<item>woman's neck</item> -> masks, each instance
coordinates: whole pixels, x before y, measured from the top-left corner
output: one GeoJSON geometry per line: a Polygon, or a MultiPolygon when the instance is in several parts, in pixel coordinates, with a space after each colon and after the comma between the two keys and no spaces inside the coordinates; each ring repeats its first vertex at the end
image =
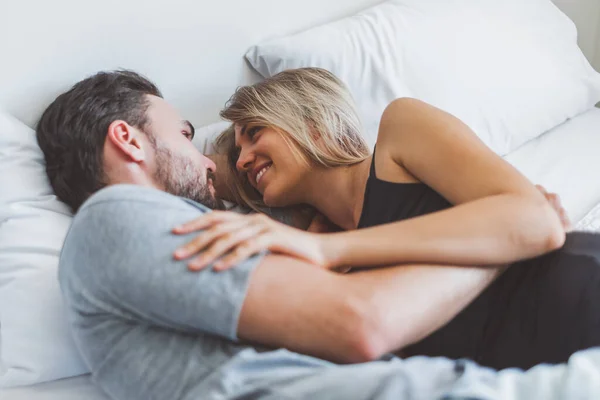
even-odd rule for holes
{"type": "Polygon", "coordinates": [[[362,162],[346,167],[340,167],[324,169],[318,169],[312,173],[306,189],[306,203],[314,207],[336,225],[345,230],[357,229],[363,207],[364,195],[371,162],[371,156],[362,162]]]}

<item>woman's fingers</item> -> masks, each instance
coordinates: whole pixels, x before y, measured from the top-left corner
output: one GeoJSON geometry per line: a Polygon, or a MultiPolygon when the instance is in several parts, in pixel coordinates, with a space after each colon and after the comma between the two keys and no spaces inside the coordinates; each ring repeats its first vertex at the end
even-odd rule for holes
{"type": "Polygon", "coordinates": [[[173,229],[173,233],[180,234],[185,234],[199,230],[205,230],[191,241],[175,251],[174,257],[179,260],[187,258],[198,253],[202,253],[187,264],[191,270],[200,270],[221,258],[215,265],[216,270],[228,269],[253,254],[265,248],[266,233],[270,231],[274,223],[270,218],[261,214],[245,215],[229,212],[223,212],[215,211],[173,229]]]}
{"type": "Polygon", "coordinates": [[[214,264],[214,270],[219,271],[223,271],[231,268],[240,262],[255,254],[268,249],[274,240],[273,234],[275,233],[267,231],[248,239],[229,254],[214,264]]]}
{"type": "Polygon", "coordinates": [[[234,220],[230,222],[224,222],[213,226],[212,228],[202,232],[191,241],[176,250],[174,254],[175,259],[181,260],[189,257],[199,252],[214,241],[223,236],[242,229],[248,223],[243,220],[234,220]]]}
{"type": "Polygon", "coordinates": [[[223,256],[232,249],[241,246],[243,247],[245,242],[249,239],[254,238],[264,232],[265,227],[261,225],[253,224],[235,230],[219,237],[215,240],[212,243],[201,255],[192,260],[189,264],[189,268],[193,270],[198,270],[203,268],[214,262],[214,261],[223,256]]]}
{"type": "Polygon", "coordinates": [[[535,185],[538,190],[542,193],[554,209],[558,215],[565,230],[568,231],[572,230],[572,224],[570,219],[566,211],[563,206],[559,195],[555,193],[548,192],[543,186],[539,185],[535,185]]]}
{"type": "Polygon", "coordinates": [[[176,227],[172,230],[173,233],[178,234],[185,234],[200,230],[205,229],[215,224],[239,219],[243,216],[233,212],[223,211],[214,211],[207,214],[202,215],[202,216],[184,224],[176,227]]]}
{"type": "Polygon", "coordinates": [[[549,193],[546,197],[558,214],[564,229],[569,232],[573,227],[571,221],[565,208],[564,208],[560,199],[560,196],[554,193],[549,193]]]}
{"type": "Polygon", "coordinates": [[[252,240],[251,238],[245,242],[239,245],[232,251],[227,255],[223,257],[218,261],[214,263],[213,268],[216,271],[224,271],[229,269],[235,266],[239,263],[247,259],[251,256],[261,251],[263,249],[258,248],[252,240]]]}
{"type": "Polygon", "coordinates": [[[535,186],[540,192],[546,196],[548,193],[544,186],[537,184],[539,185],[535,185],[535,186]]]}

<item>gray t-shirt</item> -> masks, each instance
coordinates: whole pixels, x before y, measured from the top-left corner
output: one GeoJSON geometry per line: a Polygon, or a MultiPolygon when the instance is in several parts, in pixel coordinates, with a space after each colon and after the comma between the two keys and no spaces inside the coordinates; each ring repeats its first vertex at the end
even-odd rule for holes
{"type": "Polygon", "coordinates": [[[236,335],[238,320],[251,275],[264,256],[252,257],[228,271],[216,273],[209,268],[199,272],[189,272],[185,262],[173,260],[173,251],[198,233],[180,236],[171,234],[172,228],[210,211],[202,205],[155,190],[134,185],[116,185],[100,191],[84,204],[74,219],[61,255],[59,277],[76,343],[96,382],[111,398],[121,400],[234,399],[385,399],[389,398],[418,399],[439,398],[460,376],[453,362],[443,359],[393,359],[356,365],[342,366],[282,349],[268,349],[249,345],[239,341],[236,335]]]}
{"type": "MultiPolygon", "coordinates": [[[[261,260],[262,255],[252,257],[228,271],[216,273],[209,268],[200,272],[189,272],[185,261],[173,260],[173,251],[199,233],[180,236],[171,234],[173,227],[193,219],[210,210],[199,204],[159,191],[133,185],[117,185],[100,191],[84,204],[75,217],[61,253],[59,275],[62,290],[70,311],[70,319],[78,346],[97,383],[114,399],[198,399],[213,398],[207,393],[221,394],[234,393],[242,383],[239,377],[226,377],[238,356],[242,359],[266,351],[240,343],[236,337],[237,323],[251,274],[261,260]]],[[[327,362],[307,357],[308,365],[323,365],[327,362]]]]}

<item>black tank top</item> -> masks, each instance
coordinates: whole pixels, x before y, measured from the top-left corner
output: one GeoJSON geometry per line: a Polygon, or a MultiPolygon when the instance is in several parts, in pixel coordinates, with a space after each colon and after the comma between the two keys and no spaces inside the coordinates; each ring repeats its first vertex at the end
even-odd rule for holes
{"type": "MultiPolygon", "coordinates": [[[[403,356],[423,355],[447,357],[453,359],[467,358],[475,360],[481,365],[499,369],[514,367],[526,369],[540,363],[557,363],[566,362],[571,354],[578,350],[600,346],[600,235],[581,232],[568,233],[565,245],[560,249],[542,256],[516,263],[497,279],[468,306],[444,326],[427,337],[403,349],[403,356]]],[[[449,208],[451,204],[434,190],[422,183],[394,183],[377,179],[374,154],[366,187],[362,213],[358,227],[363,228],[407,219],[449,208]]]]}
{"type": "Polygon", "coordinates": [[[363,206],[358,226],[359,229],[407,219],[443,210],[452,206],[447,200],[427,185],[422,183],[396,183],[381,180],[377,178],[375,166],[375,153],[374,151],[371,164],[370,171],[365,190],[363,206]]]}

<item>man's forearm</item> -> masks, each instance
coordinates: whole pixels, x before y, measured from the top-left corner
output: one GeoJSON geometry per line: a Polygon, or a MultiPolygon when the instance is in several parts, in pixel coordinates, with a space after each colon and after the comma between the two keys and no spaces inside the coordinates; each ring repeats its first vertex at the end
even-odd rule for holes
{"type": "Polygon", "coordinates": [[[415,342],[443,326],[480,294],[500,272],[499,268],[486,268],[441,266],[399,266],[344,275],[336,274],[286,256],[268,255],[253,273],[238,323],[238,337],[272,347],[282,347],[298,352],[338,362],[359,362],[371,360],[415,342]]]}
{"type": "Polygon", "coordinates": [[[363,318],[366,324],[365,331],[365,354],[374,359],[388,352],[395,351],[419,341],[443,326],[451,320],[482,292],[490,283],[504,271],[505,267],[484,268],[441,265],[408,265],[355,273],[348,276],[351,294],[362,304],[363,318]]]}

